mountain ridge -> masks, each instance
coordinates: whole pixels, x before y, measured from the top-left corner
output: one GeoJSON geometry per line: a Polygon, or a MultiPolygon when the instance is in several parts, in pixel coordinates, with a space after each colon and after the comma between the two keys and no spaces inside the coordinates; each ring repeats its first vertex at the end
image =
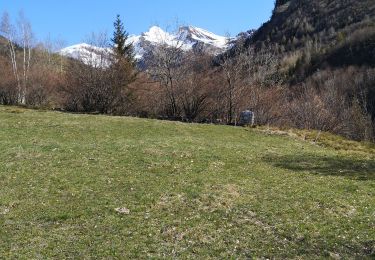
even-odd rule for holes
{"type": "MultiPolygon", "coordinates": [[[[138,35],[130,35],[127,42],[133,44],[135,57],[138,61],[142,60],[146,51],[154,47],[159,44],[165,44],[171,47],[180,47],[186,51],[192,50],[196,48],[202,48],[207,52],[214,55],[219,54],[227,50],[234,38],[224,37],[226,36],[220,36],[201,28],[189,25],[190,26],[182,26],[175,32],[169,32],[164,30],[157,26],[151,26],[148,31],[138,35]]],[[[95,52],[102,50],[110,52],[110,46],[100,47],[86,43],[80,43],[64,48],[57,52],[64,56],[81,60],[87,63],[88,59],[95,58],[95,52]]]]}

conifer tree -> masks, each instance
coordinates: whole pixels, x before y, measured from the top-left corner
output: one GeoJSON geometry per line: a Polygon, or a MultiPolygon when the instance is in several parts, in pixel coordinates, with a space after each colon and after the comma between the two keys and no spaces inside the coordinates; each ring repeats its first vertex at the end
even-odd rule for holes
{"type": "Polygon", "coordinates": [[[275,6],[278,7],[287,3],[289,0],[276,0],[275,2],[275,6]]]}
{"type": "Polygon", "coordinates": [[[125,43],[128,39],[129,35],[124,28],[124,26],[120,18],[120,15],[117,15],[116,19],[114,23],[114,29],[113,38],[111,39],[112,43],[113,52],[117,61],[125,59],[131,63],[133,64],[134,62],[134,52],[133,48],[132,43],[125,43]]]}
{"type": "Polygon", "coordinates": [[[132,95],[132,91],[128,85],[135,81],[137,74],[136,64],[134,56],[133,47],[132,43],[127,43],[128,38],[129,34],[127,33],[121,20],[118,14],[114,23],[114,31],[112,40],[112,62],[110,67],[108,71],[112,76],[110,84],[111,84],[111,93],[114,98],[111,103],[111,113],[114,113],[118,109],[123,110],[126,105],[124,104],[129,103],[130,98],[132,95]]]}

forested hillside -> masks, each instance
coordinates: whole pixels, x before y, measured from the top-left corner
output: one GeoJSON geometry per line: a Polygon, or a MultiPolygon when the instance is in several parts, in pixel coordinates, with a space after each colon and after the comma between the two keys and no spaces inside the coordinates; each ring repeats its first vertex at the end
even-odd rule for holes
{"type": "MultiPolygon", "coordinates": [[[[277,0],[270,20],[261,26],[245,44],[246,48],[254,48],[259,52],[263,50],[272,53],[278,62],[274,72],[281,83],[288,86],[292,91],[292,98],[296,101],[296,96],[304,103],[308,102],[313,104],[306,105],[318,114],[325,110],[330,113],[340,117],[345,113],[351,113],[347,109],[356,111],[353,119],[347,118],[341,120],[362,121],[359,125],[367,125],[368,133],[372,131],[369,117],[375,119],[375,78],[374,74],[375,60],[375,2],[370,0],[352,1],[348,0],[338,1],[319,0],[315,1],[295,0],[277,0]],[[329,103],[335,103],[334,107],[329,108],[329,103]],[[326,100],[327,96],[331,96],[326,100]]],[[[327,118],[317,124],[338,125],[334,118],[327,118]]],[[[303,124],[300,120],[299,124],[303,127],[313,124],[317,128],[316,123],[312,122],[303,124]]],[[[348,131],[349,125],[337,131],[343,133],[348,131]]]]}
{"type": "Polygon", "coordinates": [[[312,65],[304,74],[295,76],[306,76],[320,68],[328,66],[337,68],[352,65],[363,66],[375,66],[375,2],[370,0],[353,1],[349,0],[331,1],[324,0],[310,1],[291,0],[287,1],[276,1],[276,5],[271,19],[260,28],[249,41],[248,44],[275,45],[275,48],[284,53],[300,51],[300,66],[312,65]]]}

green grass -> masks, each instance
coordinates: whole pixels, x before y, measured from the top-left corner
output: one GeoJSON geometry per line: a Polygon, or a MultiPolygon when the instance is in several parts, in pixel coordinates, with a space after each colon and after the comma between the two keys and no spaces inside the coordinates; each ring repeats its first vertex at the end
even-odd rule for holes
{"type": "Polygon", "coordinates": [[[79,258],[322,258],[375,258],[375,155],[372,149],[340,149],[336,147],[318,145],[292,137],[263,133],[258,130],[225,126],[201,125],[131,118],[85,115],[74,115],[55,112],[36,111],[0,106],[0,258],[12,259],[79,258]],[[129,208],[129,214],[117,213],[115,208],[129,208]]]}

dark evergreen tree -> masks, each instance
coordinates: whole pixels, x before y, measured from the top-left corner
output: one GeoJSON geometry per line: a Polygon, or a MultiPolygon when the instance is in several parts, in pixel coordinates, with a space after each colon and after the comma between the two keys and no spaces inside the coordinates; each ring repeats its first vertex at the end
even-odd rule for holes
{"type": "Polygon", "coordinates": [[[285,4],[289,1],[291,0],[276,0],[275,2],[275,6],[278,7],[285,4]]]}
{"type": "Polygon", "coordinates": [[[112,64],[105,73],[111,75],[110,88],[110,92],[114,98],[111,103],[111,108],[110,113],[118,113],[121,109],[124,114],[126,105],[129,101],[132,94],[129,84],[135,81],[137,74],[136,65],[132,43],[127,43],[128,38],[129,34],[127,33],[121,20],[118,14],[114,23],[114,31],[112,40],[112,49],[113,53],[112,58],[112,64]]]}
{"type": "Polygon", "coordinates": [[[125,43],[128,39],[129,35],[124,28],[124,26],[120,18],[120,15],[117,15],[116,19],[114,23],[114,30],[113,36],[112,40],[111,38],[113,51],[115,58],[117,61],[125,59],[130,62],[134,64],[134,51],[132,43],[125,43]]]}

